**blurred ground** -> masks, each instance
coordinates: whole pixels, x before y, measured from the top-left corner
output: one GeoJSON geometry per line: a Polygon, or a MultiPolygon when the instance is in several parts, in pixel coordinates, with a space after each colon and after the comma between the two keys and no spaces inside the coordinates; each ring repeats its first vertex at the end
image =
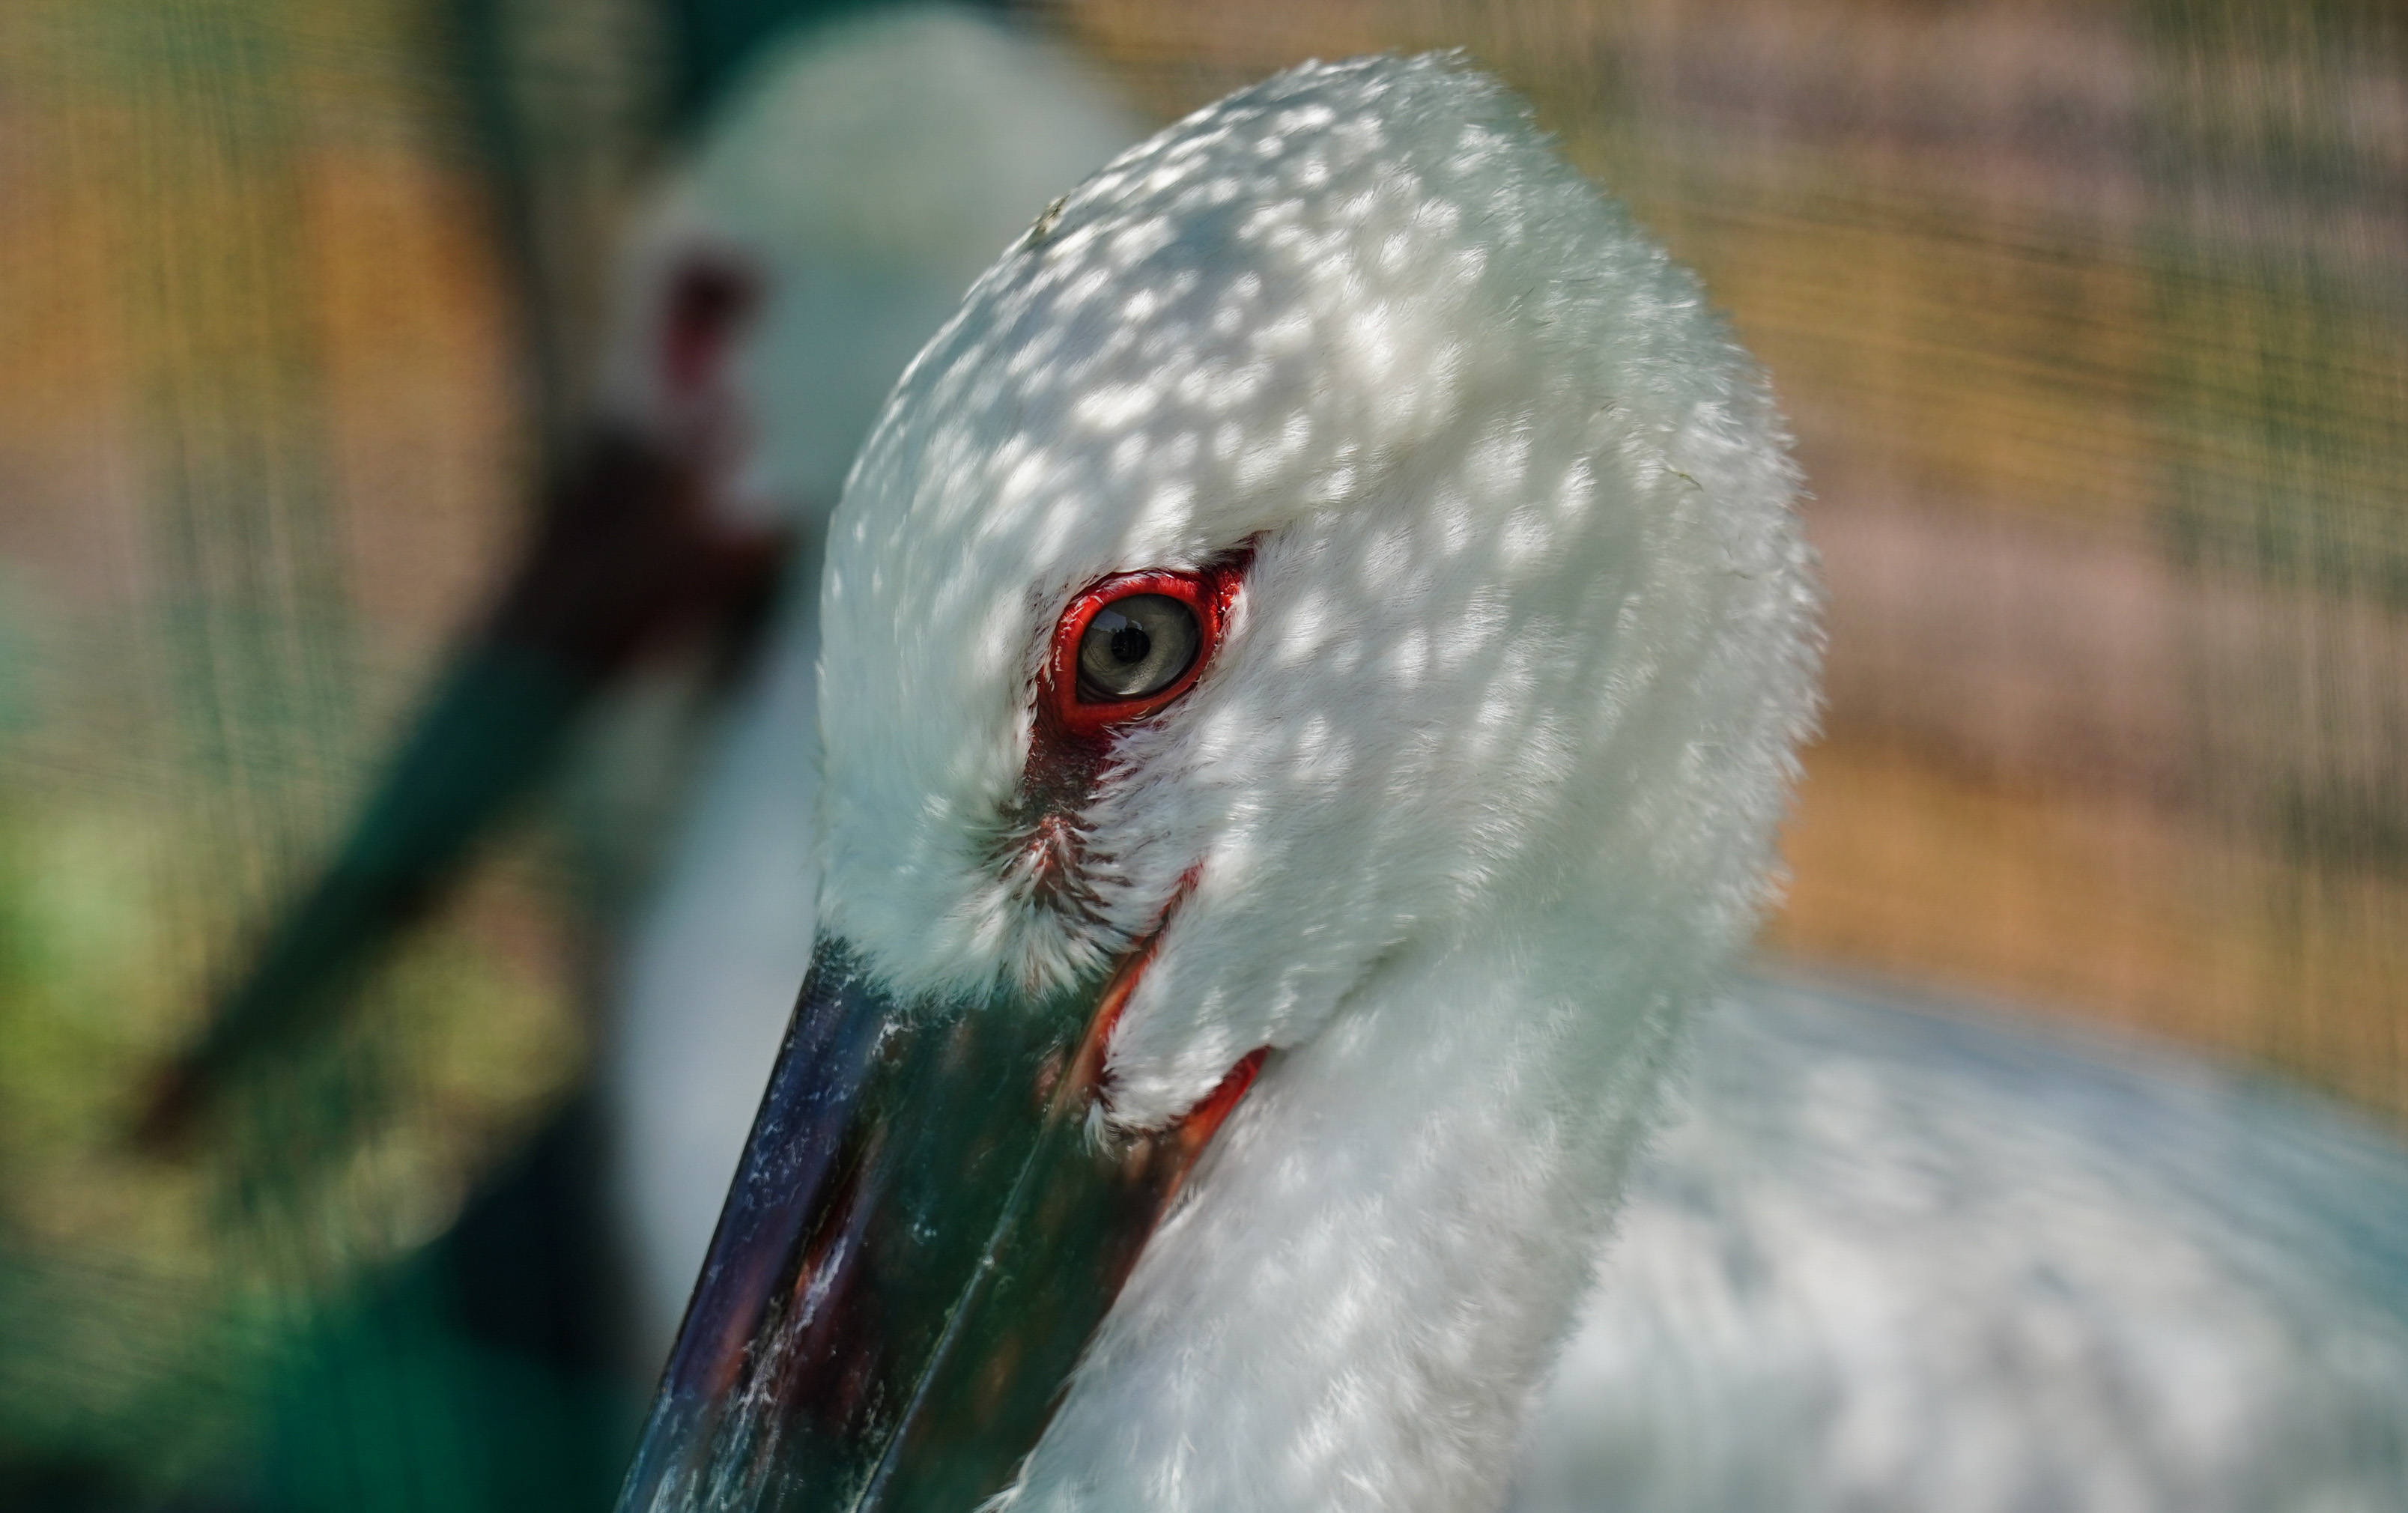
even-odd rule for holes
{"type": "MultiPolygon", "coordinates": [[[[1786,846],[1796,878],[1772,949],[2177,1036],[2408,1117],[2408,21],[2384,4],[1850,0],[1524,0],[1524,4],[1076,0],[1054,16],[1166,118],[1302,56],[1461,44],[1535,99],[1543,121],[1693,266],[1769,369],[1796,427],[1832,596],[1829,716],[1786,846]]],[[[433,1233],[465,1188],[578,1075],[580,933],[641,787],[598,762],[400,966],[369,1023],[325,1072],[356,1145],[322,1124],[248,1136],[326,1144],[282,1192],[227,1191],[213,1169],[136,1160],[116,1141],[144,1077],[341,815],[438,649],[497,567],[597,301],[607,225],[654,151],[664,83],[648,76],[638,0],[13,0],[0,10],[0,1434],[133,1437],[165,1481],[243,1414],[228,1392],[297,1297],[433,1233]],[[537,121],[513,203],[491,159],[495,117],[537,121]],[[499,13],[500,56],[462,51],[460,17],[499,13]],[[65,1386],[32,1362],[91,1362],[65,1386]]]]}

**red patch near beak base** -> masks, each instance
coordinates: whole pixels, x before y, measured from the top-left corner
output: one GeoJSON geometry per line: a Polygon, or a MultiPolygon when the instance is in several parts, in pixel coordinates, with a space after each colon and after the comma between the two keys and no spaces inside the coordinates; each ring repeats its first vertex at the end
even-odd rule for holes
{"type": "MultiPolygon", "coordinates": [[[[1192,891],[1196,875],[1192,872],[1182,881],[1155,930],[1127,957],[1108,982],[1071,1064],[1065,1092],[1075,1097],[1090,1097],[1109,1114],[1112,1105],[1106,1067],[1110,1040],[1154,955],[1171,917],[1192,891]]],[[[1257,1047],[1234,1064],[1213,1090],[1185,1113],[1168,1134],[1182,1152],[1180,1177],[1163,1195],[1166,1204],[1184,1179],[1186,1167],[1197,1157],[1249,1091],[1267,1058],[1269,1047],[1257,1047]]]]}

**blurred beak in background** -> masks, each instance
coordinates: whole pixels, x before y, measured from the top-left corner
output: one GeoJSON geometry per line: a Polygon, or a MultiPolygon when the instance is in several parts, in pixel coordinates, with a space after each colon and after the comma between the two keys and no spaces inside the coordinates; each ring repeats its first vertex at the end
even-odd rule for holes
{"type": "Polygon", "coordinates": [[[143,1143],[158,1150],[186,1142],[204,1109],[228,1082],[323,1034],[406,928],[423,915],[459,876],[474,841],[558,765],[581,714],[651,652],[698,635],[742,641],[756,630],[792,543],[783,527],[734,523],[722,513],[724,429],[695,420],[719,393],[728,348],[753,304],[753,290],[730,269],[697,264],[671,279],[652,354],[681,424],[597,420],[553,473],[528,548],[506,577],[496,604],[438,678],[432,697],[329,866],[269,930],[251,969],[216,1002],[202,1037],[161,1079],[138,1128],[143,1143]]]}
{"type": "Polygon", "coordinates": [[[1098,1114],[1104,1045],[1151,957],[1151,942],[1138,945],[1106,978],[1037,1001],[1003,989],[974,1004],[917,1001],[888,990],[842,941],[822,937],[621,1502],[622,1513],[776,1507],[783,1513],[972,1509],[1002,1491],[1043,1431],[1077,1360],[1194,1163],[1252,1084],[1264,1053],[1249,1055],[1182,1121],[1155,1134],[1105,1134],[1098,1114]]]}

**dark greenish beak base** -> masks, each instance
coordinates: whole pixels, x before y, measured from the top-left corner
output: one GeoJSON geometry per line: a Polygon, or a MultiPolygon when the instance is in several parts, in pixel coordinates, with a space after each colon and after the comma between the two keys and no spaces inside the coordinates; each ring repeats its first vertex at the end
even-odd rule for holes
{"type": "Polygon", "coordinates": [[[843,942],[821,943],[620,1503],[621,1513],[969,1512],[1006,1486],[1048,1423],[1074,1364],[1197,1155],[1250,1083],[1262,1055],[1251,1056],[1177,1127],[1107,1146],[1090,1137],[1105,1038],[1151,953],[1138,949],[1107,982],[1037,1004],[1004,993],[970,1005],[896,1001],[865,975],[843,942]]]}

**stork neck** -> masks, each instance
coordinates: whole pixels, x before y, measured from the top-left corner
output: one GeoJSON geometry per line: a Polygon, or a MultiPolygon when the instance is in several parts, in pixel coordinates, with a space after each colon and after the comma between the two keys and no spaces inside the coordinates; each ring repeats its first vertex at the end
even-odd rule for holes
{"type": "Polygon", "coordinates": [[[1501,1497],[1525,1407],[1570,1322],[1624,1171],[1641,1136],[1676,1017],[1661,986],[1544,921],[1388,958],[1322,1035],[1274,1063],[1197,1175],[1190,1202],[1158,1231],[1028,1471],[1018,1508],[1456,1509],[1495,1506],[1501,1497]]]}

